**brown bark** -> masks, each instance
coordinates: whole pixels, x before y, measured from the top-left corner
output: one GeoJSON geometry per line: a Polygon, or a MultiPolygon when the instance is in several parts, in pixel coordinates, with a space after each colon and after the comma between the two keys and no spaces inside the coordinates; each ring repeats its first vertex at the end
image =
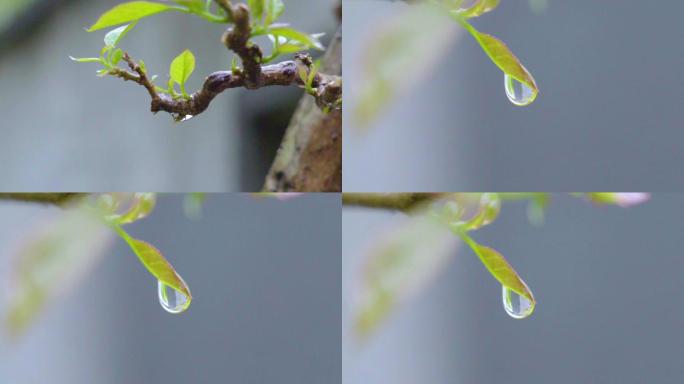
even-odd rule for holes
{"type": "MultiPolygon", "coordinates": [[[[265,183],[264,192],[340,192],[342,188],[342,110],[335,110],[325,113],[316,104],[316,100],[308,95],[304,95],[290,123],[265,183]]],[[[342,76],[342,33],[340,28],[333,39],[322,62],[321,72],[332,75],[342,76]]]]}

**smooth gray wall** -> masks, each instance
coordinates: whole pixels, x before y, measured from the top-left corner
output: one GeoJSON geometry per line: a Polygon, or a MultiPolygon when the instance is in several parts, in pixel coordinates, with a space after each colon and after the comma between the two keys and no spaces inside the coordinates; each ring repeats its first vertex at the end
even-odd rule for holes
{"type": "Polygon", "coordinates": [[[343,216],[343,269],[344,383],[372,382],[413,383],[569,383],[679,383],[684,372],[680,357],[684,351],[680,337],[684,314],[681,271],[684,267],[682,227],[684,223],[684,194],[656,194],[650,202],[636,208],[597,207],[567,196],[555,195],[542,227],[527,224],[524,203],[505,204],[499,221],[475,234],[476,240],[498,250],[506,256],[532,289],[538,301],[535,313],[526,320],[515,320],[507,316],[502,307],[500,286],[466,247],[455,251],[454,260],[419,296],[396,312],[366,346],[354,344],[349,336],[349,307],[364,250],[376,236],[401,220],[399,215],[345,209],[343,216]]]}
{"type": "MultiPolygon", "coordinates": [[[[167,314],[158,304],[155,279],[148,274],[124,243],[120,240],[75,291],[52,305],[17,345],[0,338],[0,383],[158,383],[222,382],[249,383],[339,383],[341,374],[340,325],[340,204],[338,196],[313,194],[286,202],[254,198],[247,195],[209,195],[201,221],[189,221],[183,214],[181,196],[165,196],[150,218],[130,226],[130,233],[153,244],[161,249],[191,287],[194,299],[189,311],[180,315],[167,314]]],[[[41,217],[55,215],[54,209],[2,203],[0,226],[0,272],[6,277],[14,245],[29,234],[41,217]]]]}
{"type": "MultiPolygon", "coordinates": [[[[610,1],[551,1],[547,11],[539,15],[533,14],[526,1],[503,1],[497,10],[472,22],[476,27],[505,41],[535,76],[541,91],[537,102],[526,108],[515,107],[505,98],[502,72],[493,65],[472,38],[465,35],[449,50],[440,67],[385,112],[368,133],[360,134],[352,129],[350,116],[353,98],[347,104],[345,120],[347,124],[344,152],[344,187],[346,191],[499,191],[522,190],[562,191],[573,190],[643,190],[676,191],[684,189],[684,178],[680,169],[684,138],[680,108],[684,83],[681,69],[684,64],[684,50],[679,49],[684,31],[679,15],[684,11],[684,2],[665,0],[650,5],[638,0],[610,1]]],[[[362,46],[373,36],[375,27],[406,6],[403,2],[348,0],[345,4],[345,72],[348,96],[361,85],[362,46]]]]}

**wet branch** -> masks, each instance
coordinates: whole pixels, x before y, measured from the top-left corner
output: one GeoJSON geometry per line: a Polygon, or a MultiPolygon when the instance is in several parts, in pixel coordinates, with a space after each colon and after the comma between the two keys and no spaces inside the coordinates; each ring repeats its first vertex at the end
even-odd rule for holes
{"type": "MultiPolygon", "coordinates": [[[[243,68],[238,70],[214,72],[206,78],[202,88],[187,98],[172,96],[162,92],[151,81],[143,68],[126,53],[123,58],[129,69],[115,68],[110,70],[109,74],[127,81],[132,81],[144,87],[151,97],[151,112],[156,113],[163,111],[172,114],[176,120],[181,120],[187,116],[195,116],[205,111],[216,96],[228,89],[235,88],[257,89],[269,86],[305,86],[301,75],[308,77],[313,68],[313,62],[308,54],[298,54],[293,60],[271,65],[262,66],[263,54],[259,46],[250,41],[251,33],[250,12],[245,4],[232,5],[229,0],[214,0],[225,11],[233,22],[233,26],[227,29],[221,39],[223,44],[240,58],[243,68]]],[[[316,72],[311,85],[314,90],[312,95],[320,109],[328,110],[341,108],[342,86],[341,77],[316,72]]]]}
{"type": "Polygon", "coordinates": [[[23,202],[47,204],[62,206],[86,195],[82,193],[0,193],[0,200],[18,201],[23,202]]]}
{"type": "Polygon", "coordinates": [[[342,200],[343,206],[349,206],[390,210],[409,211],[427,202],[439,199],[444,194],[440,193],[342,193],[342,200]]]}

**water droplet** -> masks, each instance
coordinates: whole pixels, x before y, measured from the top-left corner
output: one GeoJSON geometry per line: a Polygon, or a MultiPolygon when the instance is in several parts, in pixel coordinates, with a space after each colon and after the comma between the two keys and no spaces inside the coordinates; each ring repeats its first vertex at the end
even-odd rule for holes
{"type": "Polygon", "coordinates": [[[522,319],[528,317],[533,312],[534,308],[532,302],[525,297],[518,294],[514,291],[502,285],[502,295],[504,308],[510,316],[516,319],[522,319]]]}
{"type": "Polygon", "coordinates": [[[168,312],[173,314],[177,314],[183,312],[188,308],[190,303],[187,296],[158,280],[158,289],[159,299],[160,303],[164,310],[168,312]]]}
{"type": "Polygon", "coordinates": [[[506,73],[504,77],[505,83],[505,88],[506,94],[509,100],[514,104],[518,106],[525,106],[530,104],[534,101],[535,97],[535,91],[531,88],[515,79],[507,74],[506,73]]]}

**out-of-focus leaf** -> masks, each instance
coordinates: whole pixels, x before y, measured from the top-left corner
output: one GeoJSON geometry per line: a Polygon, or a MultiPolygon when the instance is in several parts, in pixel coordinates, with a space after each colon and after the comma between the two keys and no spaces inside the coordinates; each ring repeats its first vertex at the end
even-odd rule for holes
{"type": "Polygon", "coordinates": [[[543,225],[545,218],[545,212],[550,200],[550,196],[545,193],[536,193],[534,197],[533,197],[528,204],[527,211],[526,211],[528,220],[531,224],[536,225],[543,225]]]}
{"type": "MultiPolygon", "coordinates": [[[[459,6],[455,11],[464,17],[469,18],[478,17],[485,13],[489,12],[499,6],[500,0],[477,0],[468,7],[459,6]]],[[[469,1],[467,0],[460,3],[465,3],[469,1]]]]}
{"type": "Polygon", "coordinates": [[[116,6],[103,14],[93,26],[87,30],[91,32],[110,27],[134,21],[174,9],[174,7],[165,4],[147,1],[130,1],[116,6]]]}
{"type": "Polygon", "coordinates": [[[454,41],[458,28],[436,8],[428,5],[417,5],[406,9],[392,18],[389,22],[378,26],[363,54],[365,72],[362,79],[354,83],[362,85],[357,96],[350,98],[356,102],[353,114],[358,125],[367,125],[401,92],[423,79],[448,50],[448,45],[454,41]]]}
{"type": "Polygon", "coordinates": [[[454,255],[458,243],[458,237],[449,232],[445,224],[430,216],[420,215],[408,219],[408,221],[394,231],[387,234],[369,254],[362,285],[355,320],[355,332],[362,337],[368,337],[388,315],[396,305],[410,298],[437,274],[445,263],[454,255]]]}
{"type": "Polygon", "coordinates": [[[156,205],[156,194],[152,193],[107,193],[98,196],[97,204],[102,211],[106,212],[105,219],[109,222],[116,225],[122,225],[129,224],[147,217],[153,210],[156,205]]]}
{"type": "Polygon", "coordinates": [[[586,193],[587,198],[591,201],[598,204],[608,204],[617,205],[625,208],[641,204],[649,200],[651,194],[647,193],[625,192],[593,192],[591,193],[586,193]]]}
{"type": "Polygon", "coordinates": [[[113,234],[100,218],[93,213],[79,208],[71,208],[43,229],[35,233],[18,254],[13,273],[13,286],[10,290],[11,300],[6,315],[6,326],[13,335],[18,336],[31,323],[46,304],[65,292],[87,273],[93,263],[98,260],[113,238],[113,234]]]}
{"type": "Polygon", "coordinates": [[[203,205],[206,199],[206,193],[190,193],[185,197],[183,205],[183,209],[186,216],[191,219],[196,220],[200,219],[202,215],[203,205]]]}
{"type": "Polygon", "coordinates": [[[533,311],[536,302],[532,293],[526,284],[518,274],[502,255],[494,249],[478,244],[473,240],[467,234],[461,233],[463,239],[477,255],[493,277],[501,283],[505,287],[513,291],[519,295],[527,299],[532,305],[531,311],[533,311]]]}
{"type": "Polygon", "coordinates": [[[282,0],[265,0],[265,14],[266,12],[264,24],[269,25],[275,21],[281,16],[285,9],[284,4],[282,0]]]}
{"type": "Polygon", "coordinates": [[[532,94],[530,99],[526,101],[527,104],[532,103],[537,96],[539,91],[536,83],[530,72],[525,68],[521,62],[503,42],[492,36],[478,31],[460,15],[452,12],[452,17],[462,25],[476,40],[495,65],[496,65],[506,74],[524,85],[530,89],[532,94]]]}
{"type": "Polygon", "coordinates": [[[117,232],[127,243],[148,271],[161,282],[188,297],[187,306],[189,306],[192,299],[189,287],[157,248],[144,241],[133,238],[120,227],[114,227],[117,232]]]}
{"type": "Polygon", "coordinates": [[[259,23],[263,20],[264,6],[265,0],[249,0],[248,2],[248,6],[250,10],[252,17],[254,21],[259,22],[256,24],[261,24],[259,23]]]}
{"type": "Polygon", "coordinates": [[[490,224],[498,217],[501,209],[501,201],[496,193],[483,193],[480,198],[478,209],[474,216],[464,223],[464,228],[466,231],[475,230],[490,224]]]}

